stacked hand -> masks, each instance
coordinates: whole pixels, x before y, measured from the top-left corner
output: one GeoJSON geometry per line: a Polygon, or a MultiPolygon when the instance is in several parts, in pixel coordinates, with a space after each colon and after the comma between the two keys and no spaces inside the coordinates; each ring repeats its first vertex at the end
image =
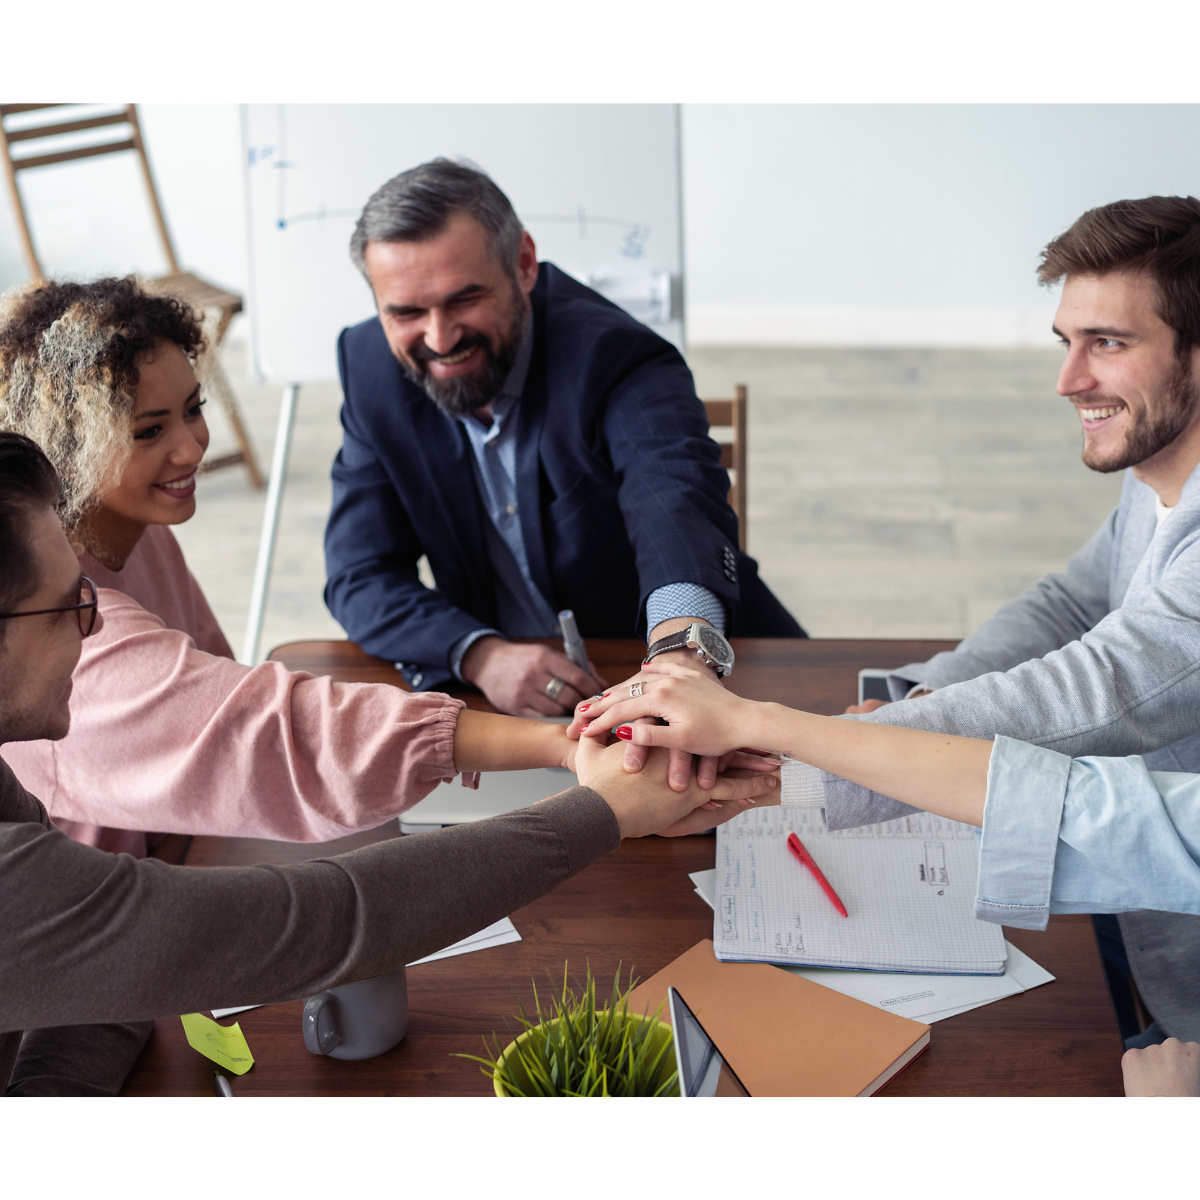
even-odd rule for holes
{"type": "Polygon", "coordinates": [[[664,836],[678,836],[707,830],[743,812],[752,803],[778,804],[778,775],[743,771],[728,772],[709,789],[703,789],[691,778],[683,790],[667,787],[668,754],[663,750],[650,750],[645,766],[639,773],[629,773],[623,765],[623,746],[618,743],[606,747],[601,737],[581,738],[574,762],[580,782],[601,794],[617,816],[623,837],[639,837],[654,833],[664,836]]]}
{"type": "Polygon", "coordinates": [[[670,750],[670,786],[678,790],[677,772],[682,774],[685,787],[690,776],[690,755],[701,755],[701,766],[697,772],[699,787],[710,786],[718,772],[730,768],[773,771],[779,762],[763,758],[760,751],[744,749],[753,739],[754,711],[757,706],[724,689],[707,668],[655,661],[645,665],[634,681],[641,681],[641,696],[630,696],[630,688],[623,684],[598,699],[582,702],[568,731],[568,737],[606,738],[610,730],[636,747],[663,747],[670,750]],[[652,718],[667,724],[655,724],[643,718],[652,718]]]}

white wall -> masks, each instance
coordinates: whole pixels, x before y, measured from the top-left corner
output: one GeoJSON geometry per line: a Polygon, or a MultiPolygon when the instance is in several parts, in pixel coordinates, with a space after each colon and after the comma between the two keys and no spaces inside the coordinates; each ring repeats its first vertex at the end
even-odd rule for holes
{"type": "Polygon", "coordinates": [[[1054,298],[1036,285],[1033,274],[1040,248],[1088,208],[1128,196],[1200,193],[1200,105],[1136,105],[688,105],[684,111],[685,224],[690,341],[696,343],[1011,344],[1052,339],[1048,329],[1054,298]]]}
{"type": "MultiPolygon", "coordinates": [[[[685,227],[689,337],[694,344],[813,344],[1010,345],[1047,340],[1053,297],[1035,285],[1033,274],[1039,249],[1087,208],[1119,198],[1159,193],[1200,194],[1200,106],[864,105],[686,105],[684,112],[685,227]]],[[[238,108],[234,105],[148,105],[139,111],[181,260],[216,282],[244,291],[246,281],[238,108]]],[[[50,270],[71,274],[162,269],[131,163],[102,159],[29,173],[22,179],[50,270]]],[[[6,202],[0,202],[0,288],[19,282],[24,275],[6,202]]]]}

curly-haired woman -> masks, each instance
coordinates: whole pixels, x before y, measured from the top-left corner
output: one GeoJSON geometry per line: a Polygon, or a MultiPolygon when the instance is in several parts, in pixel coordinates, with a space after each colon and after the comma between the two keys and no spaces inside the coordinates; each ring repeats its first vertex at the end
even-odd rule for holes
{"type": "MultiPolygon", "coordinates": [[[[57,824],[77,839],[108,849],[146,854],[146,830],[318,841],[378,825],[414,804],[455,772],[572,765],[575,746],[556,725],[465,711],[462,702],[439,693],[410,694],[386,685],[343,685],[267,663],[251,668],[239,665],[168,527],[188,520],[195,511],[195,475],[209,441],[196,365],[205,347],[196,316],[176,299],[149,294],[132,278],[86,283],[37,282],[10,295],[0,308],[0,427],[30,436],[44,448],[63,480],[62,518],[84,571],[98,586],[103,628],[86,642],[73,679],[72,728],[63,741],[14,744],[5,754],[22,783],[41,798],[57,824]]],[[[769,777],[718,780],[714,800],[765,794],[775,783],[769,777]]],[[[696,816],[709,826],[741,805],[728,805],[726,813],[696,816]]]]}

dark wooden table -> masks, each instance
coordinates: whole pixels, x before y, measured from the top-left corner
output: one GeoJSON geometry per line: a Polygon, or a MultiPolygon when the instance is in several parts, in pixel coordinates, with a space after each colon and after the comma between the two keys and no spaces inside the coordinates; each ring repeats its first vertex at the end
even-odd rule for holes
{"type": "MultiPolygon", "coordinates": [[[[490,1095],[492,1085],[455,1053],[480,1053],[482,1037],[495,1031],[503,1038],[518,1000],[531,1005],[530,978],[560,977],[564,960],[581,973],[588,962],[598,977],[611,979],[618,965],[644,979],[712,932],[712,911],[692,890],[687,874],[714,865],[713,839],[636,839],[511,917],[523,941],[412,968],[408,973],[411,1019],[405,1041],[385,1056],[352,1064],[308,1054],[300,1037],[300,1001],[240,1013],[238,1019],[257,1061],[252,1071],[232,1082],[237,1095],[490,1095]]],[[[1008,939],[1057,977],[1055,982],[934,1024],[930,1049],[886,1088],[883,1095],[1120,1095],[1120,1042],[1088,917],[1058,915],[1041,934],[1006,929],[1008,939]]],[[[950,642],[735,639],[738,667],[729,683],[740,694],[830,714],[854,702],[858,667],[896,667],[953,646],[950,642]]],[[[128,1095],[212,1095],[212,1068],[186,1044],[178,1018],[163,1019],[125,1088],[128,1095]]],[[[396,822],[319,847],[243,839],[196,838],[186,861],[197,866],[300,862],[399,835],[396,822]]],[[[395,668],[346,642],[309,642],[280,647],[271,657],[297,668],[348,682],[383,682],[405,686],[395,668]]],[[[632,639],[588,642],[589,654],[602,675],[615,683],[634,671],[644,645],[632,639]]],[[[489,707],[479,694],[463,694],[471,707],[489,707]]]]}

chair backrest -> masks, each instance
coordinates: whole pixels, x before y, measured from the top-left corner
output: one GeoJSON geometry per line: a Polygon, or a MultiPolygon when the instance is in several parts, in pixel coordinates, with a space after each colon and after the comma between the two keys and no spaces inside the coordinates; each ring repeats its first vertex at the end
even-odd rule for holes
{"type": "Polygon", "coordinates": [[[44,278],[18,183],[18,176],[21,172],[51,165],[115,153],[133,152],[137,155],[158,233],[171,274],[178,274],[179,268],[146,154],[135,104],[122,105],[113,113],[62,120],[60,113],[50,111],[79,106],[66,104],[2,104],[0,108],[0,151],[24,254],[31,276],[36,279],[44,278]],[[114,138],[93,144],[63,146],[63,142],[78,143],[78,134],[92,129],[113,129],[114,138]],[[32,140],[39,143],[36,154],[13,155],[13,147],[32,140]],[[22,114],[38,113],[39,117],[29,118],[22,114]]]}
{"type": "Polygon", "coordinates": [[[736,385],[734,399],[703,400],[710,428],[729,428],[733,432],[730,440],[717,439],[722,447],[721,464],[734,475],[728,499],[738,518],[739,548],[745,551],[747,542],[747,476],[746,469],[747,389],[745,385],[736,385]]]}

